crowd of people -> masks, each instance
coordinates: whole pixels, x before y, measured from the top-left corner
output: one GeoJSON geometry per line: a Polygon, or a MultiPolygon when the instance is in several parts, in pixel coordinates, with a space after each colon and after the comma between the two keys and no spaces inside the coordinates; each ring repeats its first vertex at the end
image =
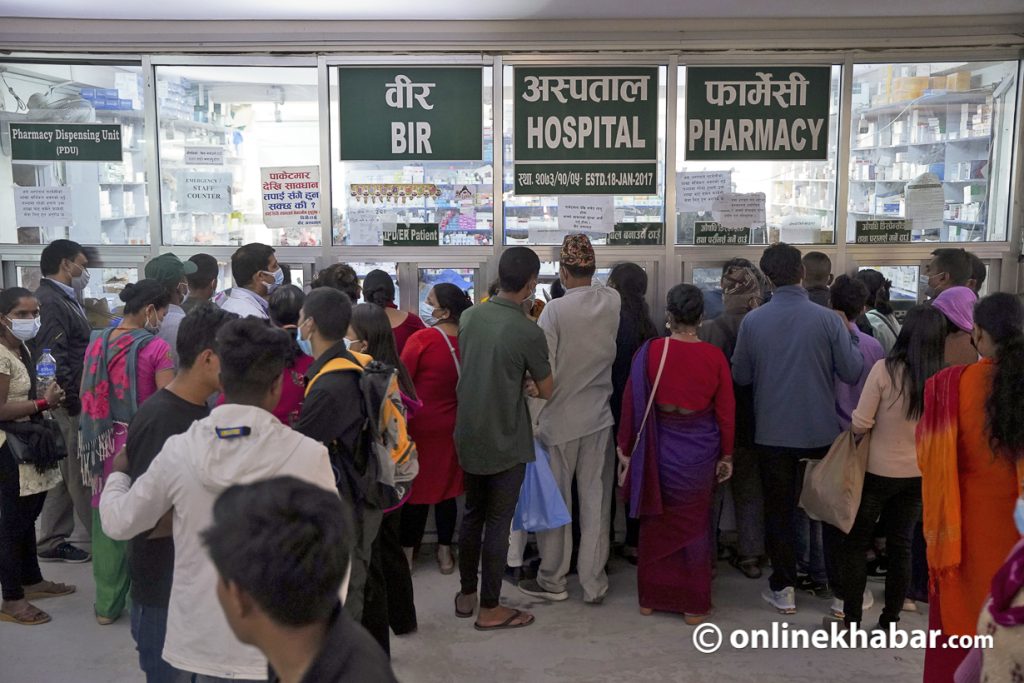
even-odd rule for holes
{"type": "Polygon", "coordinates": [[[51,620],[34,601],[71,594],[76,587],[44,579],[39,562],[93,563],[96,623],[108,625],[128,614],[141,668],[148,681],[390,681],[390,637],[418,630],[412,575],[432,506],[437,540],[433,558],[441,575],[460,574],[452,609],[481,632],[529,627],[536,616],[501,602],[503,579],[531,598],[565,602],[574,572],[585,603],[600,605],[610,589],[606,568],[614,544],[636,568],[640,613],[669,612],[696,626],[713,616],[716,561],[726,561],[752,581],[771,568],[762,599],[781,614],[795,614],[798,594],[818,598],[825,623],[862,624],[874,601],[867,576],[886,581],[877,628],[888,629],[925,601],[930,625],[946,638],[983,632],[996,637],[997,649],[983,653],[945,648],[943,639],[925,653],[925,681],[1010,680],[1024,665],[1024,565],[1024,307],[1015,295],[996,293],[979,300],[985,265],[964,249],[937,249],[923,275],[928,300],[896,316],[885,277],[875,269],[834,276],[829,256],[779,243],[766,248],[757,265],[741,257],[725,263],[717,289],[678,284],[667,293],[663,325],[649,313],[646,273],[636,263],[618,263],[603,284],[596,279],[596,254],[586,235],[569,235],[560,249],[558,281],[545,302],[537,298],[540,258],[528,247],[509,247],[500,254],[497,282],[480,305],[453,283],[434,284],[416,314],[398,309],[394,280],[381,270],[362,278],[341,262],[319,271],[307,290],[294,286],[269,245],[246,244],[231,256],[232,289],[217,292],[218,266],[213,256],[164,254],[146,263],[144,280],[125,286],[112,324],[92,330],[81,297],[89,276],[89,254],[77,243],[59,239],[43,249],[39,290],[10,287],[0,294],[0,620],[30,626],[51,620]],[[846,431],[868,442],[863,487],[849,532],[809,516],[798,503],[809,463],[820,462],[846,431]],[[526,533],[510,532],[528,466],[541,451],[573,523],[536,532],[536,562],[525,562],[526,533]],[[616,545],[615,503],[625,506],[626,536],[616,545]],[[74,543],[76,516],[92,553],[74,543]],[[52,379],[35,369],[51,359],[57,368],[52,379]]]}

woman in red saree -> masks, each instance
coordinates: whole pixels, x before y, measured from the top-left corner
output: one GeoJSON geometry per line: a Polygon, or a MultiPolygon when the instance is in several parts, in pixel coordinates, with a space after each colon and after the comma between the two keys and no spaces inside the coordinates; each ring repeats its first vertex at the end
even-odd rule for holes
{"type": "Polygon", "coordinates": [[[618,440],[620,460],[630,468],[623,483],[630,502],[630,515],[640,520],[638,559],[638,596],[642,614],[664,611],[684,614],[688,623],[699,624],[711,611],[712,546],[710,517],[715,485],[731,477],[735,413],[733,387],[729,364],[721,350],[698,339],[697,333],[703,314],[703,294],[693,285],[677,285],[668,294],[668,326],[672,336],[646,342],[636,354],[624,396],[618,440]]]}
{"type": "Polygon", "coordinates": [[[924,679],[927,683],[949,682],[969,650],[943,648],[949,636],[975,635],[978,618],[994,575],[1019,538],[1015,528],[1005,522],[1012,516],[1024,474],[1024,394],[1019,389],[1024,380],[1024,308],[1014,295],[996,293],[980,301],[975,308],[972,341],[983,359],[976,364],[946,368],[926,383],[924,413],[917,430],[918,460],[922,474],[923,522],[930,576],[929,627],[943,632],[939,643],[926,651],[924,679]]]}

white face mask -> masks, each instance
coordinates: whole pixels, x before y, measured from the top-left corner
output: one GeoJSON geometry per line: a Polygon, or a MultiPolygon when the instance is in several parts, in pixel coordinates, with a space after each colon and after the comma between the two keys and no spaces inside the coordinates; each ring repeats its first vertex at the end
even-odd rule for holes
{"type": "Polygon", "coordinates": [[[90,274],[88,269],[78,264],[73,264],[81,269],[81,273],[76,276],[72,276],[71,281],[71,286],[75,291],[80,292],[84,290],[88,286],[90,279],[90,274]]]}
{"type": "Polygon", "coordinates": [[[9,328],[14,336],[22,342],[26,342],[36,337],[41,327],[41,319],[38,317],[30,319],[11,319],[9,328]]]}
{"type": "Polygon", "coordinates": [[[420,318],[428,327],[432,327],[441,321],[434,315],[434,307],[424,300],[420,305],[420,318]]]}
{"type": "Polygon", "coordinates": [[[144,324],[144,328],[149,332],[153,334],[158,334],[160,329],[161,323],[160,319],[154,314],[155,322],[151,322],[148,315],[146,321],[144,324]]]}

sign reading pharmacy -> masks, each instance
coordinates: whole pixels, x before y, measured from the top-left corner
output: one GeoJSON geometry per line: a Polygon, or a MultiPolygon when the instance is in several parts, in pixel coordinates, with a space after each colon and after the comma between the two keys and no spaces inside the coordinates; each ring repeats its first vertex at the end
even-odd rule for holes
{"type": "Polygon", "coordinates": [[[855,239],[857,244],[901,244],[910,243],[912,238],[909,220],[873,220],[871,221],[857,221],[855,228],[855,239]]]}
{"type": "Polygon", "coordinates": [[[482,99],[482,70],[478,67],[339,67],[340,147],[342,160],[401,160],[478,161],[483,159],[482,99]]]}
{"type": "Polygon", "coordinates": [[[687,69],[686,104],[686,160],[827,160],[831,77],[831,67],[769,67],[691,67],[687,69]]]}
{"type": "Polygon", "coordinates": [[[516,195],[622,194],[641,195],[657,194],[658,67],[516,67],[514,73],[514,178],[516,195]]]}
{"type": "Polygon", "coordinates": [[[91,161],[122,162],[122,129],[120,124],[31,123],[15,123],[10,124],[11,156],[13,161],[91,161]]]}

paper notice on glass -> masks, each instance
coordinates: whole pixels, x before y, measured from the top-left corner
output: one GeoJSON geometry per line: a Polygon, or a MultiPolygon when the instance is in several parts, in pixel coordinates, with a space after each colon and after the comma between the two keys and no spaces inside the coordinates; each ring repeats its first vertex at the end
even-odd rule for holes
{"type": "Polygon", "coordinates": [[[381,218],[384,212],[373,209],[361,209],[349,209],[347,217],[348,223],[349,245],[356,246],[382,246],[382,223],[381,218]]]}
{"type": "Polygon", "coordinates": [[[54,187],[15,187],[14,199],[15,203],[16,221],[17,227],[47,227],[70,226],[73,222],[71,206],[71,197],[70,188],[65,186],[54,187]]]}
{"type": "Polygon", "coordinates": [[[923,230],[937,230],[943,227],[945,204],[945,192],[940,184],[928,184],[917,186],[908,186],[906,193],[906,204],[905,215],[911,222],[912,229],[916,231],[923,230]]]}
{"type": "Polygon", "coordinates": [[[599,195],[597,196],[558,196],[558,229],[572,233],[577,232],[588,232],[609,233],[614,230],[614,195],[599,195]]]}
{"type": "Polygon", "coordinates": [[[228,172],[207,172],[177,171],[177,196],[180,209],[187,212],[206,213],[230,213],[232,209],[231,187],[232,179],[232,174],[228,172]]]}
{"type": "Polygon", "coordinates": [[[573,233],[573,231],[539,228],[530,227],[528,231],[529,239],[532,244],[561,244],[566,236],[573,233]]]}
{"type": "Polygon", "coordinates": [[[696,172],[684,172],[677,174],[676,206],[678,212],[690,212],[711,211],[715,200],[723,195],[732,192],[731,171],[698,171],[696,172]]]}
{"type": "Polygon", "coordinates": [[[320,189],[318,166],[294,166],[290,167],[261,167],[262,199],[264,224],[271,229],[299,227],[314,228],[319,227],[320,189]]]}
{"type": "Polygon", "coordinates": [[[765,193],[727,193],[722,195],[713,202],[712,211],[715,220],[723,229],[740,229],[764,225],[766,221],[766,198],[765,193]]]}
{"type": "Polygon", "coordinates": [[[186,146],[184,149],[184,164],[190,166],[205,165],[224,166],[225,148],[221,146],[186,146]]]}

